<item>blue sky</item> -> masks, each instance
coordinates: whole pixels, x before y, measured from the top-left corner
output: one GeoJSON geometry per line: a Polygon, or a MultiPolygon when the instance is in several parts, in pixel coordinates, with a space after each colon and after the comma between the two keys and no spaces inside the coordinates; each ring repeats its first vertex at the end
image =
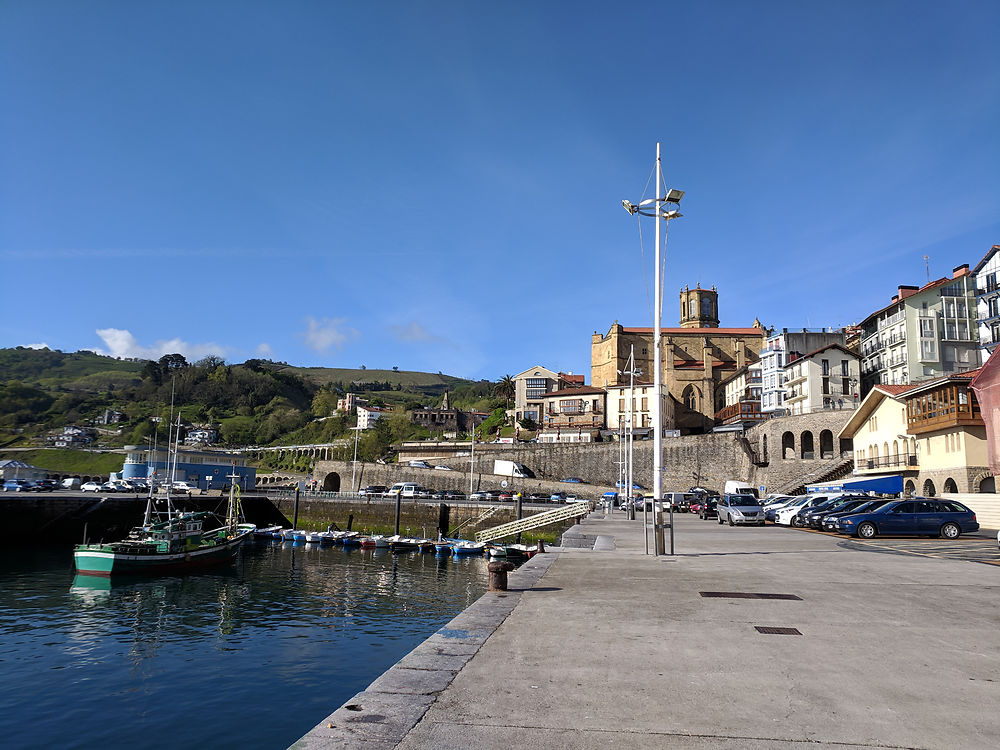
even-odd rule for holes
{"type": "Polygon", "coordinates": [[[676,291],[686,283],[718,286],[722,325],[824,326],[848,324],[887,304],[897,284],[924,284],[926,254],[933,279],[980,259],[1000,238],[1000,69],[994,56],[1000,5],[994,2],[712,2],[681,4],[397,2],[59,2],[7,0],[0,4],[0,148],[0,346],[43,345],[68,351],[90,348],[121,356],[219,353],[231,362],[261,355],[302,366],[411,368],[492,380],[537,364],[589,375],[590,336],[615,322],[651,326],[652,224],[644,227],[642,255],[636,223],[620,205],[642,197],[659,139],[666,183],[687,192],[667,242],[664,325],[677,325],[676,291]]]}

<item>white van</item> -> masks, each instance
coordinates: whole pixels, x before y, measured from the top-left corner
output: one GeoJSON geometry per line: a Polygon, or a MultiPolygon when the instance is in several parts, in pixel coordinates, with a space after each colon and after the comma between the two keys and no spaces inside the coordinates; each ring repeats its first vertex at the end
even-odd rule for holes
{"type": "Polygon", "coordinates": [[[81,479],[73,477],[75,478],[66,478],[61,481],[60,485],[63,489],[72,490],[79,490],[81,486],[81,479]]]}
{"type": "Polygon", "coordinates": [[[534,474],[526,467],[519,463],[508,460],[499,460],[494,460],[493,474],[503,476],[525,478],[534,478],[534,474]]]}
{"type": "Polygon", "coordinates": [[[411,482],[401,482],[393,485],[385,495],[392,497],[399,496],[403,498],[413,498],[422,497],[427,493],[419,483],[411,482]]]}
{"type": "Polygon", "coordinates": [[[758,489],[746,482],[735,480],[727,480],[725,484],[724,493],[727,494],[738,494],[751,495],[756,498],[759,498],[758,489]]]}

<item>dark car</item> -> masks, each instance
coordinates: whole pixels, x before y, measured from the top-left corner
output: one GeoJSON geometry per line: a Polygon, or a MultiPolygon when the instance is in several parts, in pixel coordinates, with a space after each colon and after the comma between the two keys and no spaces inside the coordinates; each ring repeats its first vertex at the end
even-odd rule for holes
{"type": "Polygon", "coordinates": [[[44,492],[50,492],[54,491],[58,488],[58,484],[55,480],[49,479],[43,479],[37,481],[35,485],[35,491],[44,492]]]}
{"type": "Polygon", "coordinates": [[[358,494],[364,497],[380,497],[384,496],[388,489],[385,485],[370,485],[361,490],[358,494]]]}
{"type": "Polygon", "coordinates": [[[858,513],[871,512],[893,500],[877,498],[866,500],[852,501],[845,507],[826,514],[823,519],[823,524],[822,528],[827,531],[837,531],[837,524],[842,517],[858,513]]]}
{"type": "Polygon", "coordinates": [[[864,500],[853,496],[843,496],[829,502],[823,506],[819,506],[812,509],[806,513],[806,525],[811,528],[816,529],[821,529],[823,518],[828,514],[837,511],[852,502],[864,502],[864,500]]]}
{"type": "Polygon", "coordinates": [[[542,503],[548,502],[550,498],[550,494],[538,493],[532,493],[523,499],[529,502],[542,503]]]}
{"type": "Polygon", "coordinates": [[[718,517],[717,506],[719,500],[719,496],[707,496],[702,502],[698,514],[701,519],[705,520],[718,517]]]}
{"type": "Polygon", "coordinates": [[[838,532],[867,539],[880,535],[919,535],[940,536],[950,539],[957,539],[961,534],[978,531],[979,524],[973,511],[957,501],[945,500],[917,499],[890,502],[870,512],[843,516],[838,523],[838,532]]]}
{"type": "Polygon", "coordinates": [[[815,504],[810,507],[806,507],[799,511],[793,520],[791,525],[798,528],[809,528],[813,513],[822,512],[833,507],[839,500],[830,498],[815,504]]]}

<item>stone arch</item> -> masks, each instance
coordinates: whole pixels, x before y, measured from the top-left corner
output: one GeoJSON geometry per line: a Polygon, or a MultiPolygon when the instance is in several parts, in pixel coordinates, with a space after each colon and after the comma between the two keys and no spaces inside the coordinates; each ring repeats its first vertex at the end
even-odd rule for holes
{"type": "Polygon", "coordinates": [[[996,488],[995,477],[989,474],[988,474],[978,476],[973,485],[981,493],[996,493],[996,488]]]}
{"type": "Polygon", "coordinates": [[[328,492],[340,492],[341,480],[340,475],[336,472],[330,472],[323,480],[322,490],[328,492]]]}
{"type": "Polygon", "coordinates": [[[689,409],[693,411],[700,411],[699,406],[701,402],[701,393],[699,389],[691,383],[684,388],[682,395],[682,403],[689,409]]]}
{"type": "Polygon", "coordinates": [[[936,497],[936,490],[933,481],[930,479],[926,479],[923,484],[922,494],[926,497],[936,497]]]}
{"type": "Polygon", "coordinates": [[[894,463],[898,463],[899,453],[899,449],[898,440],[894,440],[892,446],[892,455],[894,463]]]}
{"type": "Polygon", "coordinates": [[[795,441],[794,434],[790,431],[785,431],[782,436],[782,459],[795,458],[795,441]]]}
{"type": "Polygon", "coordinates": [[[913,497],[916,492],[916,487],[915,482],[911,479],[907,479],[904,485],[904,497],[913,497]]]}
{"type": "Polygon", "coordinates": [[[800,438],[800,456],[804,459],[811,459],[815,458],[813,433],[810,431],[802,431],[800,438]]]}
{"type": "Polygon", "coordinates": [[[825,429],[820,432],[820,454],[823,459],[834,458],[833,441],[833,434],[831,430],[825,429]]]}
{"type": "Polygon", "coordinates": [[[954,479],[949,476],[945,481],[943,488],[943,493],[957,493],[958,491],[957,485],[954,479]]]}

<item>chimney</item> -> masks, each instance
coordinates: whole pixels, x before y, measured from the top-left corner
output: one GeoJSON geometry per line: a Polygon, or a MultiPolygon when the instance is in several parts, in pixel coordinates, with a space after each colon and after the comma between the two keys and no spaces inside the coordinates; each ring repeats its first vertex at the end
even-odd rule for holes
{"type": "Polygon", "coordinates": [[[969,274],[969,264],[967,263],[954,268],[952,274],[952,278],[958,278],[969,274]]]}
{"type": "Polygon", "coordinates": [[[895,303],[899,301],[899,294],[895,295],[891,298],[891,303],[895,303]]]}
{"type": "Polygon", "coordinates": [[[919,289],[919,287],[910,285],[898,285],[898,293],[897,297],[900,300],[904,299],[916,293],[919,289]]]}

